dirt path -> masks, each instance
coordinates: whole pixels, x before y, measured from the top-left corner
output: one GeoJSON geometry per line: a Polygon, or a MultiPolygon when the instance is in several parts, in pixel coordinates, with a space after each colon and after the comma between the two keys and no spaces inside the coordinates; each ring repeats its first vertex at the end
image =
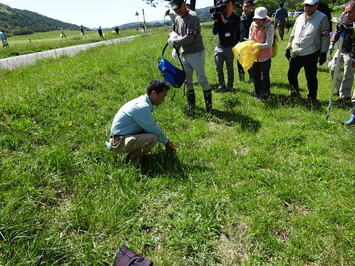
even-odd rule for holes
{"type": "Polygon", "coordinates": [[[65,55],[69,56],[73,56],[83,50],[100,45],[104,44],[108,45],[125,41],[133,40],[137,36],[128,36],[130,37],[125,37],[104,41],[79,45],[55,49],[46,51],[27,54],[12,57],[4,58],[0,59],[0,69],[15,69],[24,66],[32,64],[37,60],[50,57],[59,57],[65,55]]]}

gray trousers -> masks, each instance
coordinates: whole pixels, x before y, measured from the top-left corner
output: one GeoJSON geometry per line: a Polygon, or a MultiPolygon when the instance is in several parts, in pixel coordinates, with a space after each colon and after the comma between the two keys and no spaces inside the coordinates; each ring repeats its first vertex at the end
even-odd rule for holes
{"type": "Polygon", "coordinates": [[[225,81],[223,69],[224,63],[225,61],[226,63],[228,78],[227,87],[229,88],[233,88],[234,80],[234,70],[233,66],[234,60],[234,55],[232,51],[232,47],[216,47],[215,50],[214,58],[216,69],[218,81],[218,84],[223,87],[225,87],[225,81]]]}
{"type": "Polygon", "coordinates": [[[335,89],[339,92],[339,96],[342,98],[347,98],[351,97],[351,91],[353,83],[354,77],[354,70],[352,66],[352,59],[350,54],[344,53],[340,53],[339,65],[344,65],[344,71],[343,76],[340,70],[339,73],[334,73],[335,71],[337,57],[338,51],[336,51],[334,57],[331,62],[330,67],[330,72],[333,79],[335,78],[335,89]]]}
{"type": "Polygon", "coordinates": [[[210,85],[206,76],[205,71],[205,53],[203,50],[202,52],[190,54],[183,54],[182,59],[182,63],[183,63],[186,74],[186,91],[189,92],[193,92],[194,90],[193,80],[193,76],[194,70],[196,73],[197,80],[201,85],[204,91],[209,91],[210,89],[210,85]]]}

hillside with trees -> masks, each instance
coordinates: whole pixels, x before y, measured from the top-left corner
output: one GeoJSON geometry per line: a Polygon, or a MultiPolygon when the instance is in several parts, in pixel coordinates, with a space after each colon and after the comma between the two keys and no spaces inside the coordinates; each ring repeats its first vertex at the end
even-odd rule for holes
{"type": "Polygon", "coordinates": [[[41,15],[37,13],[26,10],[15,9],[3,4],[0,4],[0,29],[5,31],[7,36],[20,35],[31,34],[37,32],[45,32],[55,30],[62,28],[68,30],[80,30],[80,27],[78,25],[67,23],[54,19],[41,15]]]}

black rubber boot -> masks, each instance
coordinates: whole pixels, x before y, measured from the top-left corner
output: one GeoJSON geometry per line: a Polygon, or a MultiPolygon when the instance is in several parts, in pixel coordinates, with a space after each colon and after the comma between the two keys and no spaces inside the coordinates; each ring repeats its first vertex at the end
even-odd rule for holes
{"type": "Polygon", "coordinates": [[[188,92],[190,91],[186,92],[187,99],[188,103],[187,108],[186,107],[185,112],[190,112],[194,111],[194,110],[196,106],[195,92],[193,91],[188,92]]]}
{"type": "Polygon", "coordinates": [[[206,107],[205,111],[208,113],[210,113],[212,110],[212,90],[208,90],[210,91],[204,91],[204,96],[206,107]]]}

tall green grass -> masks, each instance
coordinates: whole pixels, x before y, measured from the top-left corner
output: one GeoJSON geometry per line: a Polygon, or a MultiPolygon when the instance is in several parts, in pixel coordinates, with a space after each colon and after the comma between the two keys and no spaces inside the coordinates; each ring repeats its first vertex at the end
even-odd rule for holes
{"type": "MultiPolygon", "coordinates": [[[[0,264],[8,265],[27,264],[111,264],[122,243],[148,257],[158,265],[232,265],[237,263],[250,264],[354,264],[354,135],[351,128],[325,122],[326,108],[331,88],[331,80],[326,66],[319,67],[319,104],[309,105],[302,100],[289,102],[287,78],[288,62],[282,54],[287,41],[279,42],[279,54],[272,61],[272,96],[270,102],[262,103],[253,99],[253,84],[235,81],[236,93],[213,93],[214,114],[206,115],[203,111],[204,105],[201,86],[196,86],[198,111],[191,116],[183,113],[186,102],[181,89],[172,89],[165,102],[154,111],[155,118],[180,150],[176,156],[166,154],[162,145],[155,148],[151,157],[143,167],[125,163],[124,158],[108,151],[102,143],[108,139],[111,122],[115,113],[123,103],[144,93],[144,89],[150,80],[161,77],[157,67],[157,60],[166,41],[167,31],[116,45],[95,47],[71,58],[48,59],[16,70],[0,72],[0,143],[1,147],[0,184],[0,264]]],[[[216,40],[209,23],[202,29],[206,50],[206,69],[211,85],[216,86],[213,52],[216,40]]],[[[350,116],[350,106],[334,103],[331,119],[339,123],[350,116]]],[[[299,78],[303,98],[307,93],[305,79],[302,72],[299,78]]]]}

